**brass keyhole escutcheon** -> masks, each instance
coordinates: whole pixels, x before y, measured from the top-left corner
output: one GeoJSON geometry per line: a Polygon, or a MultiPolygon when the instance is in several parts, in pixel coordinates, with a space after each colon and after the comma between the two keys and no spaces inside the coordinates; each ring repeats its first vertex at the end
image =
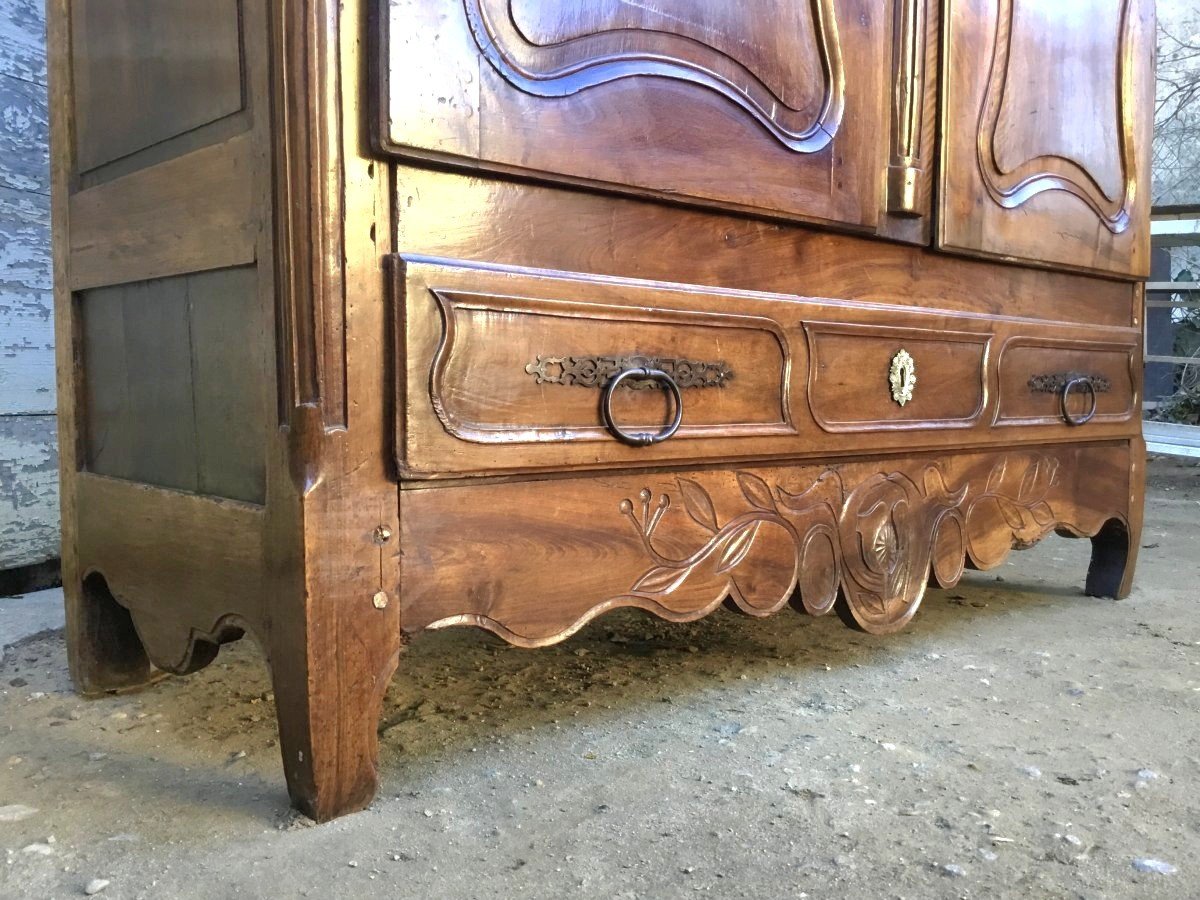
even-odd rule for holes
{"type": "Polygon", "coordinates": [[[904,349],[900,349],[892,358],[889,373],[889,377],[892,399],[902,407],[912,400],[917,380],[915,361],[911,355],[904,349]]]}

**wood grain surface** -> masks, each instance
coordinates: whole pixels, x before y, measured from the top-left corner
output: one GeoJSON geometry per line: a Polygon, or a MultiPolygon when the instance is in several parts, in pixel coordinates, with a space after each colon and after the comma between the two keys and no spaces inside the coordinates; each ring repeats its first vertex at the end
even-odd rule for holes
{"type": "MultiPolygon", "coordinates": [[[[394,261],[398,355],[406,361],[397,383],[396,461],[405,478],[443,478],[573,468],[656,465],[755,458],[796,458],[862,452],[866,433],[871,448],[904,451],[986,444],[1039,443],[1079,436],[1095,440],[1139,435],[1141,423],[1130,403],[1136,384],[1130,362],[1138,352],[1139,330],[1049,323],[1013,317],[954,314],[935,309],[901,309],[839,299],[751,293],[412,257],[394,261]],[[527,369],[542,355],[634,355],[722,361],[734,375],[723,388],[683,389],[683,424],[674,438],[650,447],[627,447],[604,426],[599,388],[538,382],[527,369]],[[1058,415],[1046,415],[1057,398],[1031,394],[1030,377],[1057,372],[1115,375],[1118,391],[1102,395],[1101,415],[1078,430],[1058,415]],[[889,383],[890,361],[903,349],[915,359],[917,383],[911,403],[896,404],[889,383]],[[994,430],[991,423],[1002,415],[1008,422],[1024,407],[1041,411],[1024,416],[1025,429],[994,430]],[[1029,345],[1058,347],[1059,353],[1029,354],[1029,345]]],[[[612,403],[618,420],[632,430],[658,430],[670,414],[661,391],[626,391],[612,403]]]]}
{"type": "MultiPolygon", "coordinates": [[[[1075,135],[1039,105],[1033,126],[1012,116],[1064,87],[1063,72],[1014,82],[1012,104],[981,120],[997,135],[995,185],[968,183],[934,157],[950,133],[977,132],[996,41],[985,9],[954,0],[945,20],[928,0],[798,0],[769,4],[383,0],[221,1],[176,17],[120,15],[145,1],[51,0],[54,276],[68,645],[73,676],[84,694],[128,689],[212,663],[222,643],[252,634],[269,660],[292,804],[321,822],[367,806],[378,786],[376,730],[381,698],[409,636],[430,628],[480,625],[523,647],[558,642],[607,609],[631,605],[675,621],[703,616],[724,602],[757,617],[791,603],[881,633],[908,622],[930,581],[953,585],[967,565],[988,566],[1054,531],[1093,539],[1088,593],[1122,597],[1129,591],[1141,524],[1141,298],[1134,242],[1082,240],[1139,164],[1109,165],[1110,122],[1101,115],[1075,135]],[[615,372],[644,365],[668,371],[683,383],[680,432],[654,447],[627,447],[607,428],[599,403],[615,372]],[[1013,206],[1002,169],[1058,151],[1094,174],[1093,208],[1063,183],[1013,206]],[[1083,376],[1099,388],[1094,420],[1073,426],[1039,385],[1083,376]],[[934,241],[934,214],[957,210],[988,224],[988,241],[934,241]],[[915,362],[915,393],[900,404],[888,373],[904,349],[915,362]],[[111,88],[139,101],[107,118],[101,100],[111,88]],[[159,61],[132,51],[166,34],[159,61]],[[939,121],[937,97],[962,109],[939,121]],[[169,68],[154,84],[119,87],[169,68]],[[114,85],[95,83],[111,59],[114,85]]],[[[1045,4],[1015,0],[1005,72],[1027,73],[1032,57],[1088,48],[1098,98],[1113,46],[1110,10],[1061,34],[1036,31],[1045,4]]],[[[611,392],[612,421],[647,430],[670,417],[666,396],[637,376],[611,392]]],[[[1142,130],[1150,108],[1135,90],[1122,107],[1142,130]]],[[[1126,47],[1138,72],[1145,17],[1136,17],[1126,47]]],[[[1128,204],[1130,235],[1146,229],[1144,206],[1128,204]]]]}
{"type": "Polygon", "coordinates": [[[952,76],[943,80],[940,245],[952,249],[1142,279],[1149,275],[1150,152],[1154,79],[1154,0],[1095,0],[1069,5],[1023,0],[951,0],[946,9],[943,69],[952,76]]]}
{"type": "Polygon", "coordinates": [[[477,624],[520,646],[539,646],[562,640],[604,611],[629,605],[678,622],[702,617],[726,601],[749,615],[768,615],[792,600],[814,615],[831,611],[840,595],[854,624],[881,634],[902,628],[917,610],[931,573],[942,586],[952,586],[968,562],[979,569],[997,566],[1013,547],[1028,546],[1054,531],[1093,538],[1114,520],[1126,534],[1119,565],[1108,559],[1113,548],[1097,543],[1098,565],[1114,565],[1121,575],[1093,588],[1109,597],[1127,594],[1138,543],[1133,509],[1142,502],[1130,475],[1131,446],[1118,444],[1033,448],[976,454],[944,454],[839,463],[639,474],[405,492],[402,542],[409,548],[402,582],[405,630],[477,624]]]}

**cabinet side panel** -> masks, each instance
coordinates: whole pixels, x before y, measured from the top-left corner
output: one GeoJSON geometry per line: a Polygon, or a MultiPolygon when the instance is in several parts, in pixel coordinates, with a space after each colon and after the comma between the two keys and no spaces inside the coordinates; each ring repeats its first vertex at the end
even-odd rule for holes
{"type": "Polygon", "coordinates": [[[207,0],[203,3],[162,2],[158,0],[76,0],[71,4],[78,169],[84,172],[240,111],[244,104],[240,0],[207,0]]]}
{"type": "Polygon", "coordinates": [[[256,0],[216,0],[207,4],[157,3],[147,0],[64,0],[53,16],[62,53],[55,104],[64,125],[57,134],[55,191],[64,215],[58,227],[59,312],[67,327],[59,362],[79,410],[68,407],[79,451],[67,457],[75,469],[158,487],[256,503],[265,502],[267,446],[274,423],[266,415],[273,389],[273,312],[259,264],[271,254],[263,248],[268,110],[265,92],[266,9],[256,0]]]}

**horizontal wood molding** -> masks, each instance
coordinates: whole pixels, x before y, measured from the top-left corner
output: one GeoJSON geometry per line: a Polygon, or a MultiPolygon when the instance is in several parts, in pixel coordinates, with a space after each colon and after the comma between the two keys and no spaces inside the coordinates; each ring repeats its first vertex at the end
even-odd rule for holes
{"type": "Polygon", "coordinates": [[[525,267],[660,280],[710,286],[963,311],[981,315],[1020,316],[1056,321],[1129,326],[1136,304],[1134,286],[1118,281],[978,260],[854,236],[691,209],[675,209],[629,199],[543,186],[460,176],[447,172],[403,166],[396,168],[397,247],[426,255],[480,261],[500,261],[525,267]]]}
{"type": "Polygon", "coordinates": [[[75,194],[70,197],[69,271],[72,290],[140,281],[154,278],[246,264],[255,261],[259,224],[254,177],[254,150],[250,134],[245,134],[75,194]]]}

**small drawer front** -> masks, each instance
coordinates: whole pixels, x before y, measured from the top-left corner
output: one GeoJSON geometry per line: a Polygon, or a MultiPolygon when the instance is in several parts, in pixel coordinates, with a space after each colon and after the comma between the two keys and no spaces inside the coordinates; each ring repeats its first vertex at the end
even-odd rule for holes
{"type": "Polygon", "coordinates": [[[1066,398],[1066,411],[1076,422],[1085,419],[1091,411],[1094,390],[1095,409],[1089,423],[1128,421],[1134,416],[1136,346],[1112,343],[1060,341],[1016,337],[1005,345],[999,360],[999,401],[997,406],[996,425],[1067,424],[1063,409],[1063,390],[1069,380],[1076,384],[1066,398]],[[1082,378],[1090,382],[1090,389],[1078,383],[1082,378]]]}
{"type": "MultiPolygon", "coordinates": [[[[769,315],[754,314],[772,306],[768,300],[747,301],[721,292],[564,274],[490,268],[412,259],[398,263],[405,270],[402,343],[407,368],[399,439],[402,471],[419,476],[532,467],[612,462],[702,458],[757,451],[753,442],[795,435],[789,404],[791,361],[785,330],[769,315]],[[659,370],[673,378],[682,402],[681,424],[670,440],[650,447],[627,447],[606,423],[601,407],[609,380],[623,371],[640,368],[659,370]]],[[[664,383],[631,376],[610,392],[611,419],[627,434],[659,434],[672,422],[676,402],[664,383]]]]}
{"type": "Polygon", "coordinates": [[[979,420],[985,405],[985,368],[991,335],[941,330],[807,322],[810,361],[809,396],[813,416],[820,427],[829,432],[853,432],[910,429],[968,428],[979,420]]]}

